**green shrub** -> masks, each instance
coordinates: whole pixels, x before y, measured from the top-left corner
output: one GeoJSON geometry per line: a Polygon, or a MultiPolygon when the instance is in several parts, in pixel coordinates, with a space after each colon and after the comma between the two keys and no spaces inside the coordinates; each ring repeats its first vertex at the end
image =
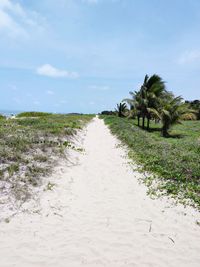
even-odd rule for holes
{"type": "Polygon", "coordinates": [[[31,111],[33,112],[24,112],[20,113],[15,117],[20,117],[18,118],[23,117],[43,117],[51,115],[51,113],[41,112],[37,112],[31,111]]]}
{"type": "Polygon", "coordinates": [[[0,115],[0,120],[7,118],[1,114],[0,115]]]}

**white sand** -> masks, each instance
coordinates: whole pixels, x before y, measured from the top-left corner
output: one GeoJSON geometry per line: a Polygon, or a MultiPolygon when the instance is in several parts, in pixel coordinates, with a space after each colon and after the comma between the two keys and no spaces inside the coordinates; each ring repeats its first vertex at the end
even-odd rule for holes
{"type": "Polygon", "coordinates": [[[8,223],[0,223],[0,267],[77,267],[81,266],[132,267],[136,266],[141,267],[145,266],[160,267],[164,266],[183,267],[200,267],[200,227],[195,222],[200,219],[199,213],[190,208],[185,209],[180,205],[172,207],[167,200],[151,200],[146,194],[145,187],[136,181],[140,174],[132,171],[127,162],[125,150],[115,146],[119,143],[111,134],[102,121],[96,118],[87,128],[84,144],[85,153],[79,156],[79,164],[71,167],[59,167],[50,180],[56,184],[55,189],[43,193],[40,205],[41,209],[34,212],[18,214],[8,223]]]}

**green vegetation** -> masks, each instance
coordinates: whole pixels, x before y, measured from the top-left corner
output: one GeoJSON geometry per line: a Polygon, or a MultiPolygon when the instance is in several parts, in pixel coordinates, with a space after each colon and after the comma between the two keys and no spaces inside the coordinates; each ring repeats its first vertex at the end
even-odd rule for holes
{"type": "Polygon", "coordinates": [[[200,120],[200,100],[196,100],[192,101],[186,101],[186,102],[189,106],[189,107],[195,111],[196,113],[197,119],[200,120]]]}
{"type": "Polygon", "coordinates": [[[112,132],[117,135],[122,142],[128,145],[129,149],[129,156],[134,159],[137,163],[142,164],[142,169],[150,172],[156,174],[156,177],[151,177],[146,179],[147,185],[154,185],[154,181],[159,181],[159,182],[152,192],[153,186],[150,187],[152,193],[157,194],[162,193],[166,193],[178,198],[183,201],[190,198],[200,209],[200,155],[199,157],[200,149],[200,121],[184,121],[180,124],[174,127],[171,133],[171,138],[163,138],[160,134],[162,126],[160,123],[152,123],[152,127],[151,131],[144,131],[137,126],[137,120],[131,120],[127,118],[121,118],[114,116],[104,116],[104,120],[109,126],[112,132]]]}
{"type": "Polygon", "coordinates": [[[127,110],[127,106],[126,103],[119,103],[121,104],[117,104],[116,113],[117,113],[119,117],[124,117],[127,110]]]}
{"type": "Polygon", "coordinates": [[[1,190],[11,192],[17,200],[24,201],[30,197],[30,191],[31,185],[34,186],[40,185],[41,181],[40,177],[44,176],[50,172],[53,164],[59,157],[66,157],[65,151],[67,148],[76,149],[78,152],[80,149],[75,147],[72,142],[72,136],[94,117],[91,115],[55,115],[43,113],[34,113],[22,113],[15,119],[0,119],[0,180],[1,190]]]}
{"type": "Polygon", "coordinates": [[[100,115],[115,115],[115,112],[113,111],[103,110],[105,111],[102,111],[100,115]]]}
{"type": "Polygon", "coordinates": [[[0,120],[3,119],[5,119],[5,115],[4,117],[1,113],[0,116],[0,120]]]}
{"type": "Polygon", "coordinates": [[[145,121],[147,120],[146,130],[150,130],[150,121],[155,120],[162,121],[163,125],[161,133],[165,137],[169,137],[169,130],[172,125],[179,123],[181,119],[185,116],[194,116],[195,112],[189,108],[188,104],[183,102],[183,99],[180,97],[176,97],[170,92],[166,90],[165,84],[161,77],[155,74],[150,77],[146,75],[139,91],[131,92],[130,93],[133,98],[124,100],[130,105],[132,111],[137,117],[138,122],[138,126],[140,126],[140,118],[142,118],[142,128],[145,129],[145,121]]]}
{"type": "Polygon", "coordinates": [[[32,111],[30,112],[23,112],[18,114],[17,117],[42,117],[52,115],[51,113],[41,112],[36,112],[32,111]]]}
{"type": "Polygon", "coordinates": [[[145,179],[146,184],[150,186],[150,192],[157,195],[166,193],[176,197],[183,202],[187,200],[192,201],[200,209],[200,120],[200,100],[188,101],[183,101],[182,96],[175,97],[174,94],[166,89],[165,83],[160,76],[155,74],[150,77],[146,75],[142,84],[138,91],[130,92],[131,98],[125,99],[119,104],[115,114],[105,112],[103,117],[105,121],[110,127],[112,132],[118,136],[129,148],[129,155],[141,165],[142,169],[152,173],[151,177],[145,179]],[[126,102],[130,107],[129,111],[123,103],[126,102]]]}
{"type": "Polygon", "coordinates": [[[163,125],[162,128],[162,133],[164,137],[168,137],[169,135],[169,130],[173,125],[181,123],[181,119],[188,116],[194,116],[194,114],[189,110],[188,106],[184,103],[182,102],[182,98],[180,97],[173,97],[171,98],[162,100],[162,107],[160,108],[160,112],[159,119],[160,117],[163,125]]]}

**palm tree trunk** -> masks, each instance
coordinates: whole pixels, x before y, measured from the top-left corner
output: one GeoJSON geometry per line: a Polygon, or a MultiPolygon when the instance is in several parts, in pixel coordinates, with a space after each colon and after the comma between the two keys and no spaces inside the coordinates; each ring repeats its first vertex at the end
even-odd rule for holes
{"type": "Polygon", "coordinates": [[[164,137],[168,137],[169,136],[168,131],[166,127],[163,127],[162,130],[162,136],[164,137]]]}
{"type": "Polygon", "coordinates": [[[145,116],[143,116],[142,119],[142,129],[146,128],[145,127],[145,116]]]}
{"type": "Polygon", "coordinates": [[[150,126],[150,120],[151,119],[147,118],[147,130],[149,130],[150,126]]]}
{"type": "Polygon", "coordinates": [[[137,116],[138,122],[138,126],[140,126],[140,116],[139,115],[137,116]]]}

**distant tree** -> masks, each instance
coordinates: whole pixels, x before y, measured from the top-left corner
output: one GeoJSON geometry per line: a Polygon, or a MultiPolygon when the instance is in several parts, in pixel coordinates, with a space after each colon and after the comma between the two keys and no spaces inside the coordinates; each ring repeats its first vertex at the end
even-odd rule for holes
{"type": "Polygon", "coordinates": [[[149,78],[147,74],[145,77],[144,84],[143,84],[146,96],[146,102],[147,104],[145,112],[145,116],[147,119],[147,130],[149,130],[150,124],[150,120],[159,116],[158,112],[160,105],[161,100],[166,94],[165,84],[161,77],[155,74],[150,77],[149,78]]]}
{"type": "Polygon", "coordinates": [[[122,103],[122,102],[118,104],[117,105],[116,111],[119,117],[124,117],[125,115],[126,110],[127,112],[127,107],[126,103],[122,103]]]}
{"type": "MultiPolygon", "coordinates": [[[[137,116],[138,126],[140,126],[140,120],[142,117],[142,128],[144,129],[147,120],[147,131],[150,127],[150,122],[153,118],[156,121],[162,121],[162,135],[166,137],[169,135],[169,130],[173,125],[181,122],[181,120],[195,120],[196,118],[200,119],[200,100],[189,101],[185,101],[185,103],[181,97],[175,97],[170,91],[166,90],[165,83],[160,76],[155,74],[151,76],[145,75],[143,83],[138,91],[130,92],[131,98],[125,99],[122,101],[127,103],[130,107],[129,116],[133,117],[137,116]]],[[[117,108],[118,115],[123,117],[124,111],[121,110],[126,108],[120,103],[117,108]]]]}
{"type": "Polygon", "coordinates": [[[185,101],[189,106],[190,108],[194,110],[196,114],[196,117],[199,121],[200,119],[200,100],[196,100],[192,101],[185,101]]]}
{"type": "Polygon", "coordinates": [[[180,123],[184,116],[191,116],[194,114],[192,110],[190,109],[189,108],[188,104],[183,102],[183,100],[180,96],[176,97],[172,97],[172,95],[170,100],[170,98],[166,99],[163,99],[162,106],[160,112],[160,117],[163,125],[162,128],[162,135],[165,137],[169,136],[169,131],[170,127],[176,124],[180,123]]]}
{"type": "Polygon", "coordinates": [[[160,100],[164,97],[167,92],[165,88],[165,84],[161,77],[155,74],[150,77],[146,74],[143,83],[139,91],[131,92],[130,91],[130,95],[133,97],[131,99],[127,99],[123,100],[126,101],[129,105],[133,107],[132,109],[134,110],[138,120],[138,126],[140,126],[140,118],[142,118],[142,127],[144,130],[145,126],[145,119],[147,119],[147,128],[149,131],[150,124],[150,120],[153,118],[157,118],[159,117],[158,110],[160,106],[160,100]]]}
{"type": "Polygon", "coordinates": [[[102,111],[101,114],[102,115],[114,115],[116,113],[114,111],[110,111],[104,110],[106,111],[102,111]]]}

